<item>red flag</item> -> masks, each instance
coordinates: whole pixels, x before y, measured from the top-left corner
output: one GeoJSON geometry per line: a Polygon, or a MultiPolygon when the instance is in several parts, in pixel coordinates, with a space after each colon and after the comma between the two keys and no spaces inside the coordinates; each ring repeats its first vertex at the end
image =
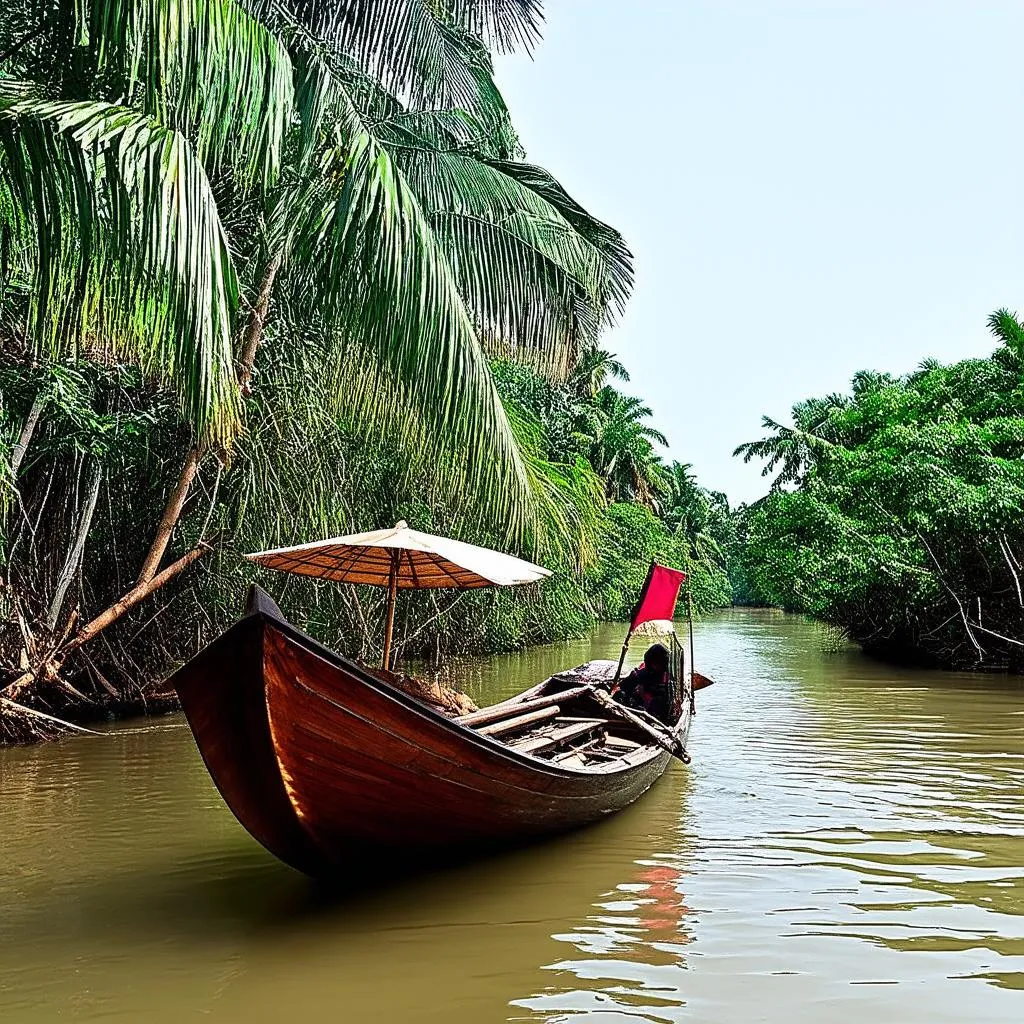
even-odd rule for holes
{"type": "Polygon", "coordinates": [[[687,577],[685,573],[653,562],[631,622],[631,631],[647,621],[672,621],[679,589],[687,577]]]}

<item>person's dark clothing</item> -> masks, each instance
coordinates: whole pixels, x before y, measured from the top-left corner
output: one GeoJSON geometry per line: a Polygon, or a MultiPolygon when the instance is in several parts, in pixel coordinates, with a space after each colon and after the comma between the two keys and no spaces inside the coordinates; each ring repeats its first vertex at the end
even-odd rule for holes
{"type": "Polygon", "coordinates": [[[620,682],[614,698],[624,706],[645,711],[667,725],[674,725],[679,716],[680,702],[678,686],[666,669],[657,670],[641,665],[620,682]]]}

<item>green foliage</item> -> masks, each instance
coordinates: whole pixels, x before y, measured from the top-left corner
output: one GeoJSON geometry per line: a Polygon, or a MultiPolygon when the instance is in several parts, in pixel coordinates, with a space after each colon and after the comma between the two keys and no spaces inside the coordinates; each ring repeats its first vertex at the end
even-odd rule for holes
{"type": "Polygon", "coordinates": [[[867,649],[893,657],[962,667],[1011,668],[1021,667],[1021,554],[1024,544],[1019,512],[1024,505],[1024,369],[1015,339],[1023,334],[1013,315],[1000,310],[989,324],[1005,344],[989,359],[970,359],[946,367],[930,361],[903,379],[863,372],[854,377],[852,395],[802,403],[793,410],[793,428],[772,424],[774,435],[737,450],[767,460],[766,470],[779,469],[772,493],[743,514],[744,566],[752,591],[762,601],[806,613],[842,629],[867,649]]]}
{"type": "Polygon", "coordinates": [[[465,469],[462,481],[519,535],[534,529],[531,481],[487,369],[487,357],[500,354],[562,373],[622,308],[632,286],[632,259],[619,234],[587,213],[543,170],[523,163],[503,99],[494,84],[488,47],[533,41],[541,15],[536,0],[469,0],[439,5],[427,0],[359,0],[340,8],[326,0],[62,0],[54,6],[17,4],[0,15],[0,38],[12,39],[0,68],[0,229],[6,252],[0,275],[26,308],[2,310],[35,358],[57,361],[97,356],[135,365],[178,390],[183,415],[201,442],[230,447],[241,429],[235,347],[265,280],[276,315],[301,326],[316,321],[332,349],[327,368],[336,408],[384,431],[412,420],[417,443],[465,469]],[[389,393],[387,415],[375,417],[381,392],[389,393]]]}
{"type": "MultiPolygon", "coordinates": [[[[626,372],[610,353],[599,350],[586,350],[564,385],[555,385],[533,370],[517,364],[495,363],[494,372],[502,398],[529,411],[537,419],[546,458],[586,466],[600,493],[617,496],[589,527],[596,532],[597,559],[588,565],[586,585],[589,604],[600,618],[628,618],[653,559],[687,571],[695,607],[700,612],[732,603],[726,562],[736,529],[725,496],[700,489],[687,466],[675,462],[666,467],[656,455],[651,442],[665,443],[662,435],[647,423],[650,411],[637,399],[621,395],[605,382],[610,375],[622,379],[626,372]]],[[[602,504],[592,495],[582,503],[591,508],[602,504]]]]}
{"type": "Polygon", "coordinates": [[[238,426],[238,405],[234,379],[231,330],[238,298],[237,285],[225,235],[207,175],[183,136],[128,108],[99,102],[58,103],[32,98],[0,106],[0,229],[16,257],[7,264],[7,276],[27,283],[29,302],[23,327],[37,354],[60,360],[100,350],[109,358],[130,361],[178,388],[184,410],[200,437],[227,442],[238,426]]]}
{"type": "Polygon", "coordinates": [[[619,503],[608,506],[604,528],[604,558],[592,577],[591,586],[599,601],[599,613],[602,618],[620,620],[629,619],[653,559],[677,568],[685,568],[686,548],[674,541],[658,518],[648,509],[635,504],[619,503]]]}
{"type": "MultiPolygon", "coordinates": [[[[26,663],[37,669],[75,627],[131,590],[188,452],[204,455],[163,563],[201,545],[214,549],[201,572],[180,577],[74,657],[77,683],[100,699],[130,692],[183,658],[236,615],[241,586],[257,572],[239,553],[375,527],[398,520],[542,561],[555,572],[545,585],[514,592],[403,595],[399,620],[404,656],[505,648],[580,634],[600,615],[627,612],[653,556],[690,571],[699,608],[727,602],[728,506],[657,455],[664,442],[643,402],[611,386],[629,375],[598,339],[621,312],[633,286],[632,258],[620,234],[582,208],[548,172],[526,162],[492,72],[491,53],[536,40],[540,0],[79,0],[17,0],[0,13],[0,555],[0,674],[16,679],[26,663]]],[[[274,576],[272,586],[294,618],[331,645],[368,656],[379,648],[381,594],[274,576]]]]}

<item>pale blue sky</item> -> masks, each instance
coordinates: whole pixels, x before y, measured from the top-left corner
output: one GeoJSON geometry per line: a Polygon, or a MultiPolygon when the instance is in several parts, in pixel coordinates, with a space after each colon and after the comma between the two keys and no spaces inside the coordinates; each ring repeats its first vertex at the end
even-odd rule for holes
{"type": "Polygon", "coordinates": [[[733,501],[756,499],[766,489],[757,469],[729,456],[736,444],[760,436],[760,415],[784,418],[795,400],[845,388],[856,369],[908,371],[929,355],[946,361],[991,351],[985,317],[998,306],[1024,307],[1024,135],[1023,1],[980,0],[754,0],[547,0],[547,34],[533,57],[502,58],[497,72],[530,159],[551,169],[579,201],[624,232],[636,256],[638,286],[624,321],[605,341],[631,369],[633,391],[648,399],[671,444],[670,456],[693,464],[703,485],[725,490],[733,501]]]}

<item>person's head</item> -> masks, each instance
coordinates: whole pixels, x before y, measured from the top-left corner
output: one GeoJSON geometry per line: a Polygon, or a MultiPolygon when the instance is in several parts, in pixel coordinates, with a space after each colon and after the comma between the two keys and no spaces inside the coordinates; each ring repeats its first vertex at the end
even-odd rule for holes
{"type": "Polygon", "coordinates": [[[644,656],[644,663],[645,667],[658,671],[664,671],[668,669],[669,663],[669,651],[664,645],[657,643],[648,648],[644,656]]]}

